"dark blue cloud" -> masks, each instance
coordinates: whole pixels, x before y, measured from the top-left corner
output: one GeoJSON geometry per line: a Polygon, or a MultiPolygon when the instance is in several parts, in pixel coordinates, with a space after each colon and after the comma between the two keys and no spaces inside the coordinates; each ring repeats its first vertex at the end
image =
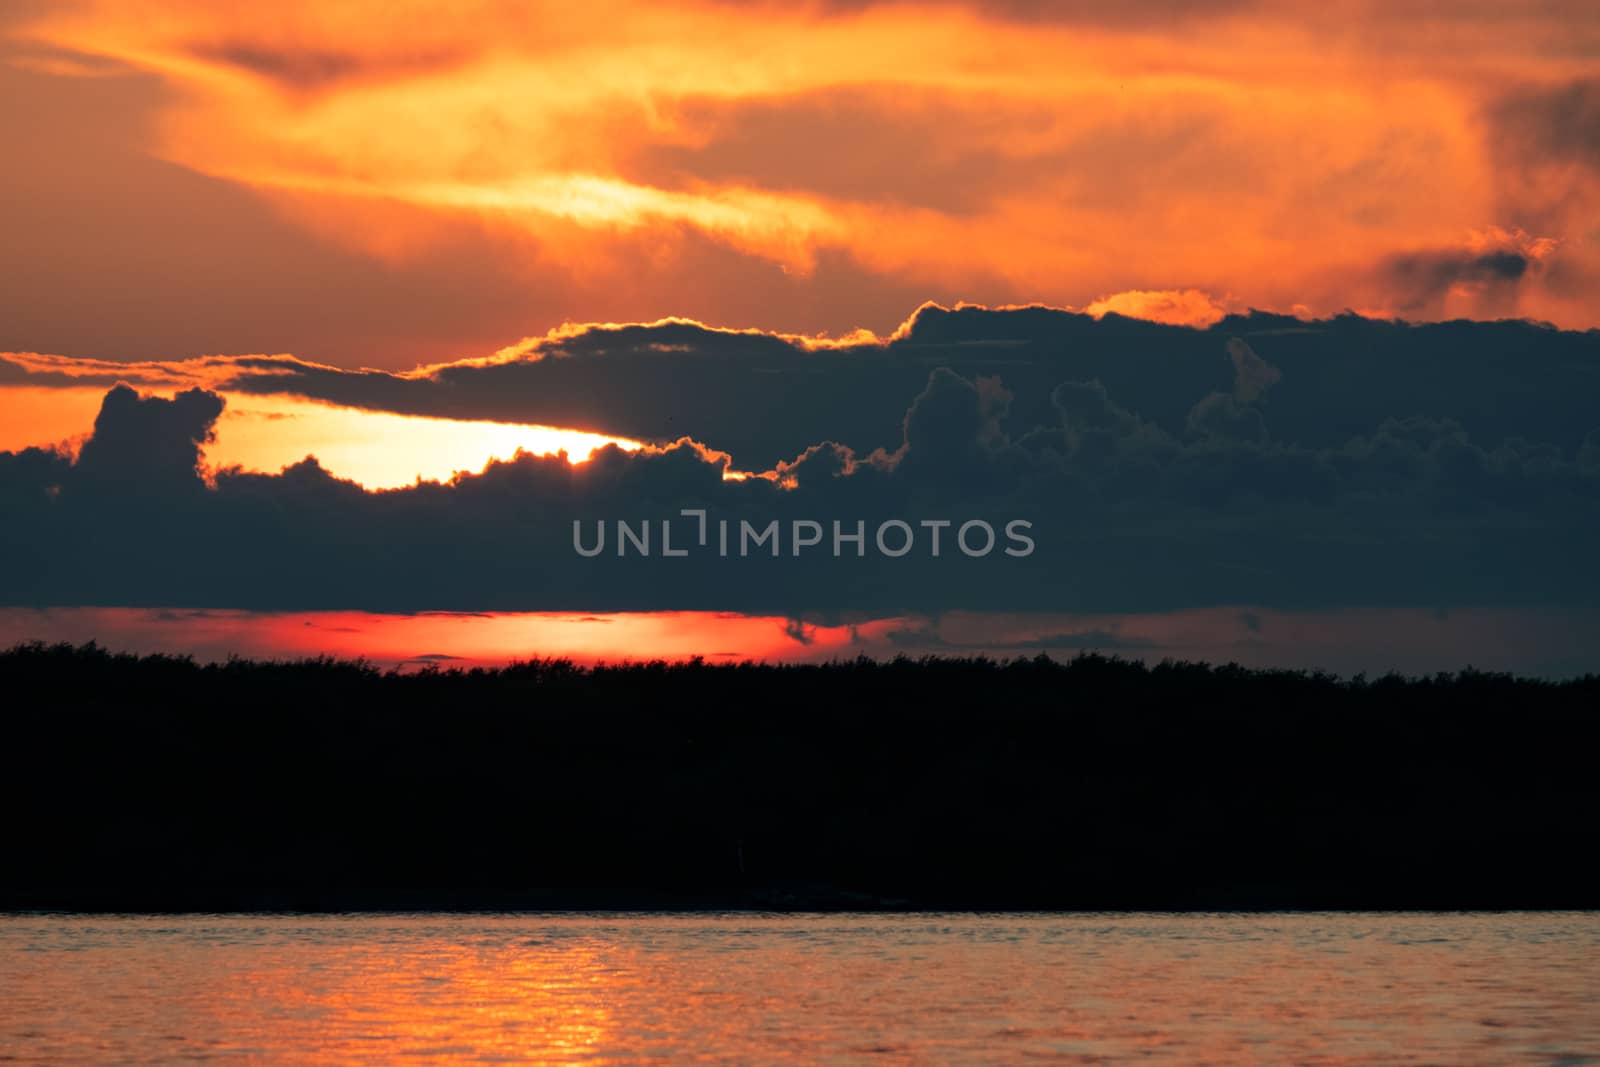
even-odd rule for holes
{"type": "MultiPolygon", "coordinates": [[[[1221,392],[1270,416],[1273,440],[1314,449],[1336,448],[1393,416],[1455,419],[1475,438],[1495,442],[1514,435],[1574,449],[1594,427],[1600,400],[1600,331],[1563,331],[1519,321],[1410,324],[1346,316],[1311,322],[1260,313],[1232,316],[1205,330],[1039,308],[950,310],[929,306],[891,343],[814,351],[776,336],[721,332],[686,323],[592,328],[542,345],[522,360],[485,366],[454,365],[422,378],[335,369],[266,358],[240,361],[230,388],[243,392],[290,393],[358,407],[406,413],[562,425],[651,441],[670,441],[686,434],[733,455],[741,469],[765,469],[824,439],[863,453],[900,447],[906,405],[941,367],[979,387],[1004,388],[1010,398],[986,418],[1004,418],[1014,437],[1034,426],[1053,425],[1052,391],[1064,382],[1100,381],[1119,406],[1173,436],[1185,435],[1198,398],[1221,392]]],[[[1510,265],[1493,256],[1420,256],[1392,268],[1410,279],[1418,300],[1434,299],[1440,286],[1467,275],[1491,284],[1510,284],[1510,265]]],[[[1217,401],[1199,414],[1203,426],[1260,439],[1252,417],[1217,401]]]]}
{"type": "MultiPolygon", "coordinates": [[[[444,483],[374,493],[333,476],[310,457],[276,475],[221,471],[207,484],[195,465],[222,401],[194,390],[167,402],[113,389],[77,463],[41,450],[0,455],[0,600],[8,604],[388,610],[727,610],[812,619],[955,610],[1121,613],[1226,605],[1295,609],[1339,607],[1594,606],[1600,589],[1600,434],[1592,338],[1517,324],[1449,324],[1438,328],[1465,342],[1425,404],[1394,407],[1347,436],[1341,398],[1408,397],[1416,368],[1365,359],[1370,389],[1328,389],[1322,409],[1299,397],[1298,373],[1328,382],[1307,350],[1290,366],[1269,358],[1280,338],[1415,337],[1417,328],[1353,321],[1282,333],[1273,321],[1234,320],[1250,339],[1116,321],[1107,326],[1047,312],[937,313],[910,331],[909,343],[937,346],[902,399],[893,430],[869,448],[819,434],[777,465],[774,479],[724,480],[728,459],[688,440],[634,454],[610,447],[576,468],[559,458],[523,456],[444,483]],[[1075,363],[1003,361],[1004,344],[1063,325],[1097,335],[1206,340],[1171,381],[1133,375],[1107,355],[1108,379],[1039,376],[1075,363]],[[650,553],[623,549],[619,520],[650,553]],[[978,358],[981,376],[941,363],[978,358]]],[[[908,349],[892,348],[868,358],[901,374],[908,349]]],[[[837,426],[838,409],[821,404],[808,410],[816,423],[837,426]]],[[[1125,357],[1145,369],[1162,365],[1146,346],[1125,357]]],[[[782,403],[767,410],[775,423],[802,416],[782,403]]],[[[681,367],[682,351],[651,356],[681,367]]],[[[747,342],[782,354],[771,338],[747,342]]],[[[744,343],[716,334],[712,346],[744,343]]]]}

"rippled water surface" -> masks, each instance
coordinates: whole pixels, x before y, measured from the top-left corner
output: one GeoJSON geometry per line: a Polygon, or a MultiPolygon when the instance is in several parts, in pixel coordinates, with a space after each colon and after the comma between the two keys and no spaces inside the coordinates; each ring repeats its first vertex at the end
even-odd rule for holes
{"type": "Polygon", "coordinates": [[[1600,1064],[1600,912],[1487,915],[762,916],[758,915],[0,917],[0,1059],[57,1063],[170,1063],[221,1058],[244,1062],[845,1063],[1149,1062],[1195,1064],[1600,1064]]]}

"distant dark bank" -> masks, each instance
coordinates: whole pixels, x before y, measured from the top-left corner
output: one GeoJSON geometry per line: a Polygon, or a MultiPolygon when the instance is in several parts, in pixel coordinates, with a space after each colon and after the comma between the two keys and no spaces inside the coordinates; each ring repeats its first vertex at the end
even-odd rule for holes
{"type": "Polygon", "coordinates": [[[201,665],[182,658],[113,655],[99,648],[31,645],[0,653],[6,829],[0,908],[122,911],[732,908],[787,910],[958,909],[1467,909],[1600,907],[1600,885],[1586,875],[1600,825],[1600,776],[1594,775],[1600,676],[1555,684],[1471,671],[1420,679],[1369,679],[1181,663],[1150,666],[1087,654],[1070,662],[936,658],[812,666],[645,664],[589,669],[553,660],[488,671],[397,673],[337,660],[201,665]]]}

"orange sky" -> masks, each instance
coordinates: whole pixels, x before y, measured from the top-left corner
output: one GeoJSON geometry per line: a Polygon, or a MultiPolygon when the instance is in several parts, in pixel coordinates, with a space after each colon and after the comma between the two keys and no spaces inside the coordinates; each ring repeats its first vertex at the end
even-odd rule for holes
{"type": "Polygon", "coordinates": [[[0,136],[10,149],[0,184],[1,348],[123,359],[283,351],[333,363],[394,367],[481,354],[568,321],[644,321],[668,315],[790,332],[888,331],[922,300],[1043,303],[1202,322],[1243,306],[1326,314],[1345,308],[1417,318],[1531,316],[1573,327],[1600,325],[1594,280],[1600,267],[1600,162],[1588,124],[1600,99],[1600,20],[1578,0],[1145,4],[945,3],[513,3],[479,0],[440,8],[403,1],[246,5],[191,0],[20,2],[0,13],[0,136]],[[1482,266],[1496,253],[1517,257],[1509,278],[1482,266]]]}
{"type": "Polygon", "coordinates": [[[94,640],[117,650],[190,654],[204,662],[239,655],[278,660],[331,654],[409,669],[432,663],[444,668],[495,665],[536,657],[561,657],[587,663],[646,659],[796,662],[922,654],[1073,657],[1086,650],[1155,662],[1168,658],[1236,662],[1255,667],[1317,667],[1343,672],[1426,674],[1460,669],[1467,654],[1478,669],[1527,671],[1553,677],[1568,677],[1589,660],[1600,618],[1591,610],[1466,610],[1447,613],[1400,609],[1354,609],[1307,613],[1222,607],[1127,616],[950,612],[937,618],[898,617],[819,622],[712,612],[603,613],[422,613],[401,615],[343,611],[285,613],[214,610],[111,608],[0,608],[0,649],[27,640],[82,642],[94,640]]]}

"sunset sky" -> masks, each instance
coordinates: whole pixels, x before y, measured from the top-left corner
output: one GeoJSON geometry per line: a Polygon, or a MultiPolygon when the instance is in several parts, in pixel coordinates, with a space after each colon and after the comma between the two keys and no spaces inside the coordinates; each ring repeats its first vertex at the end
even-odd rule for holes
{"type": "Polygon", "coordinates": [[[118,358],[272,351],[390,368],[481,355],[564,322],[643,321],[681,315],[720,325],[810,333],[889,332],[922,300],[1102,307],[1196,323],[1249,307],[1324,315],[1348,308],[1412,318],[1530,316],[1571,328],[1600,325],[1593,289],[1600,264],[1600,187],[1594,130],[1600,115],[1600,23],[1587,0],[1054,3],[503,3],[481,0],[439,9],[405,0],[236,4],[173,0],[144,3],[11,1],[2,17],[6,344],[11,349],[118,358]]]}
{"type": "MultiPolygon", "coordinates": [[[[0,12],[0,451],[1,490],[13,515],[73,493],[71,464],[93,432],[152,459],[116,468],[119,492],[177,454],[219,510],[232,493],[284,493],[320,477],[382,511],[435,481],[440,495],[403,505],[449,511],[430,538],[477,537],[529,501],[483,511],[489,460],[616,445],[614,464],[654,487],[627,518],[674,514],[690,464],[697,494],[761,516],[791,511],[824,456],[834,457],[820,520],[875,493],[904,507],[1030,507],[1107,522],[1071,552],[1152,536],[1210,537],[1240,558],[1294,546],[1328,525],[1304,510],[1364,516],[1330,572],[1411,575],[1417,585],[1186,582],[1183,595],[1145,595],[1142,580],[1055,586],[1032,570],[1025,583],[1060,595],[1000,597],[990,575],[916,603],[871,579],[872,595],[793,597],[827,579],[757,578],[773,596],[704,597],[644,574],[587,602],[546,575],[490,600],[365,592],[267,599],[217,552],[210,583],[136,589],[81,567],[53,585],[32,520],[12,522],[6,609],[734,612],[762,621],[740,651],[777,656],[791,615],[855,611],[880,634],[921,632],[945,610],[996,611],[997,648],[1042,647],[1063,634],[1120,634],[1131,649],[1186,612],[1477,612],[1472,648],[1508,648],[1481,621],[1501,609],[1564,619],[1600,607],[1590,572],[1523,573],[1533,556],[1558,569],[1595,516],[1600,436],[1600,312],[1600,21],[1591,0],[1082,3],[1078,0],[505,3],[311,2],[8,0],[0,12]],[[120,381],[153,398],[199,388],[220,402],[113,409],[106,393],[120,381]],[[1195,465],[1215,464],[1213,508],[1181,496],[1195,465]],[[1083,433],[1110,435],[1118,472],[1088,468],[1083,433]],[[1375,332],[1389,320],[1482,323],[1403,335],[1375,332]],[[1456,449],[1488,480],[1456,483],[1456,449]],[[1298,511],[1240,511],[1278,493],[1298,511]],[[1381,565],[1371,553],[1397,539],[1411,545],[1381,565]],[[1158,490],[1129,470],[1171,474],[1158,490]]],[[[291,556],[326,560],[350,528],[311,535],[305,522],[275,543],[291,556]]],[[[550,514],[599,515],[595,474],[576,473],[550,514]]],[[[394,661],[465,646],[430,629],[381,652],[394,661]]],[[[692,651],[633,622],[625,651],[692,651]]],[[[528,641],[604,654],[544,619],[528,641]]],[[[1570,665],[1579,652],[1533,650],[1508,662],[1570,665]]],[[[149,636],[127,617],[101,616],[106,632],[149,636]]],[[[849,618],[815,616],[824,633],[851,635],[849,618]]],[[[708,614],[703,648],[729,636],[708,614]]],[[[556,473],[517,468],[546,492],[556,473]]],[[[1431,667],[1448,642],[1405,663],[1431,667]]],[[[31,625],[7,615],[3,638],[31,625]]]]}

